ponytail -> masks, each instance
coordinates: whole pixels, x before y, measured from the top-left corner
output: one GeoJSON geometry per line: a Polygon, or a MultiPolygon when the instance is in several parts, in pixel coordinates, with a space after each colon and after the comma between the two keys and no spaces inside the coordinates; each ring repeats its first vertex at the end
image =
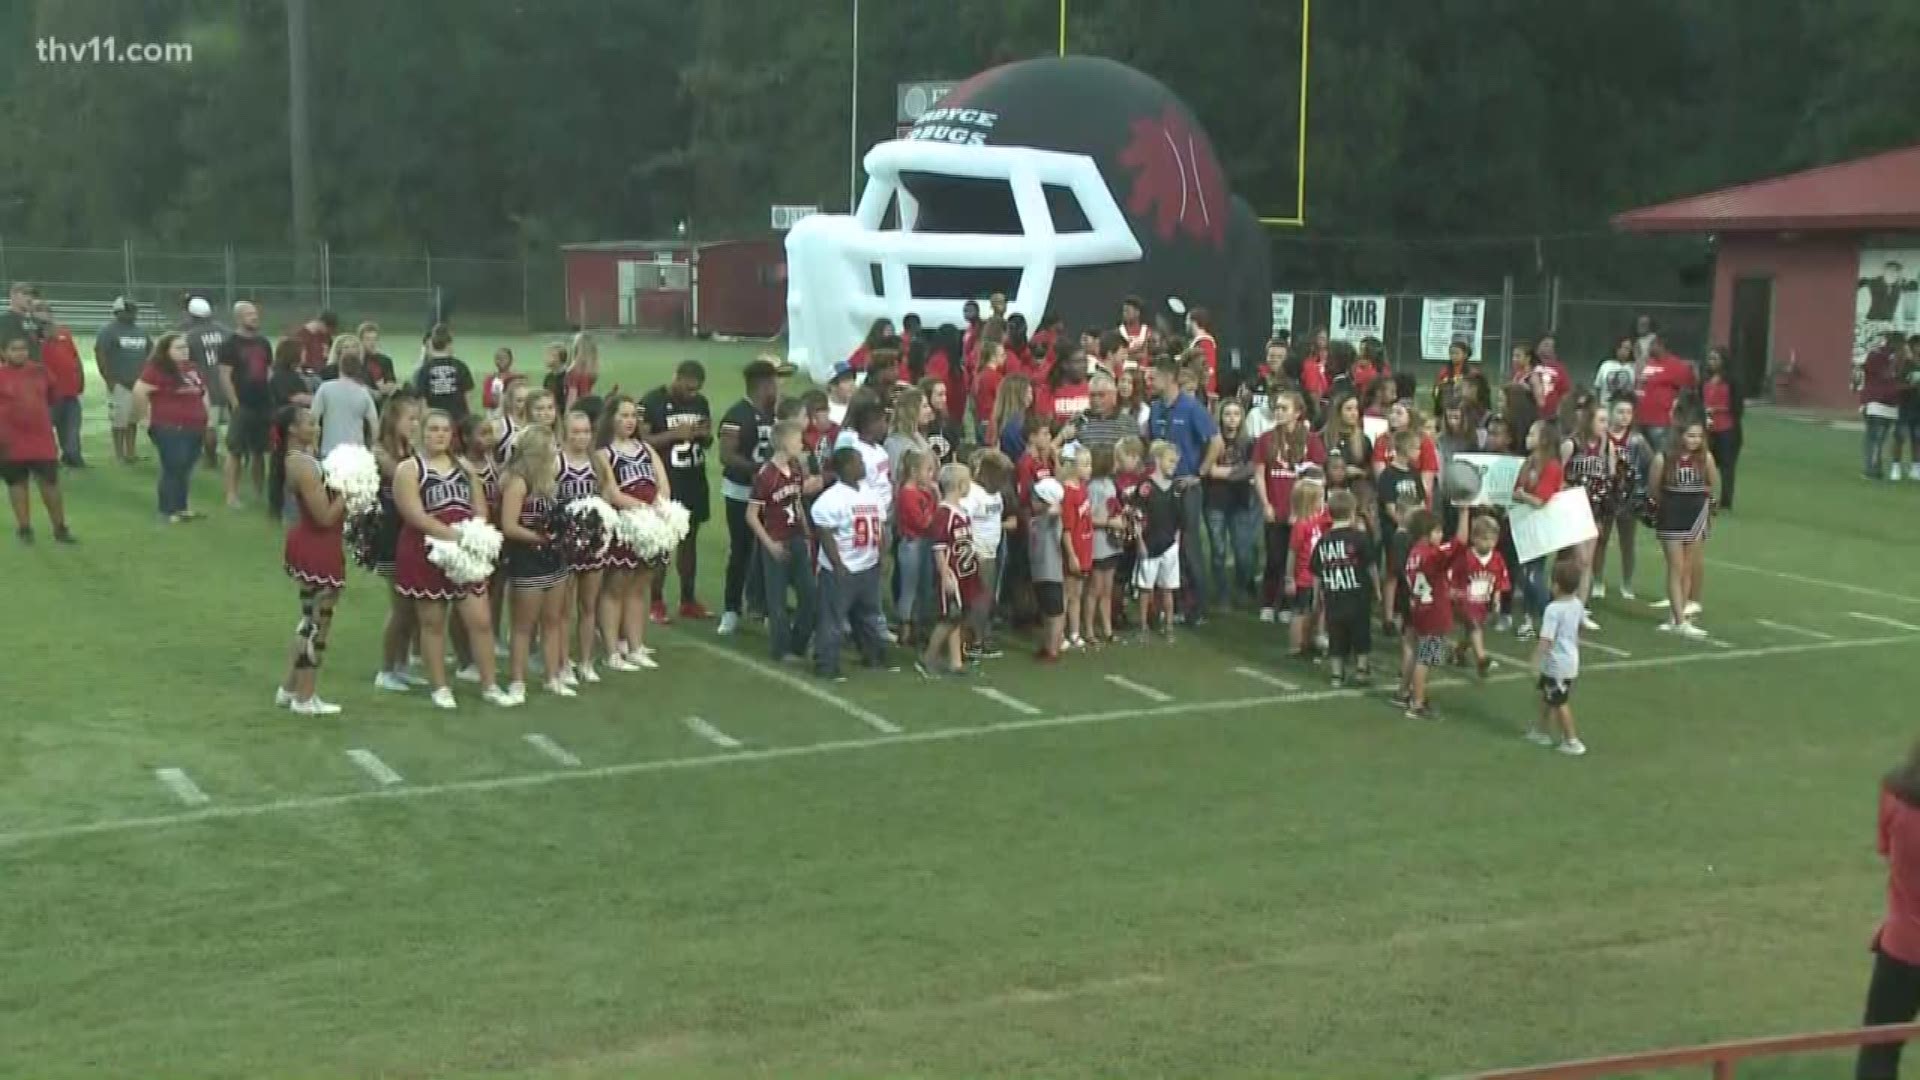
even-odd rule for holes
{"type": "Polygon", "coordinates": [[[297,420],[300,410],[300,406],[288,405],[275,412],[270,422],[269,435],[269,460],[266,509],[271,519],[279,520],[283,514],[287,479],[287,459],[291,429],[297,420]]]}

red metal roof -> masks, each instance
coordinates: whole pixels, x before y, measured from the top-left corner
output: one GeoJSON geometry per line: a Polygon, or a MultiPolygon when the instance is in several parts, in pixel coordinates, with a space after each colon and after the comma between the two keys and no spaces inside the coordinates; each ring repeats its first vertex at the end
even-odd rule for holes
{"type": "Polygon", "coordinates": [[[1699,232],[1846,230],[1899,230],[1920,228],[1920,144],[1621,213],[1611,218],[1615,228],[1636,232],[1699,232]]]}

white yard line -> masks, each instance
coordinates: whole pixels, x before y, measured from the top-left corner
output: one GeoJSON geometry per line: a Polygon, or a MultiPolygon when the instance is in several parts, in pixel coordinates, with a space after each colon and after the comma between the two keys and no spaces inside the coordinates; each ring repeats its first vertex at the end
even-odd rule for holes
{"type": "Polygon", "coordinates": [[[1590,649],[1613,656],[1620,659],[1626,659],[1632,656],[1632,652],[1584,637],[1579,642],[1581,649],[1590,649]]]}
{"type": "Polygon", "coordinates": [[[899,734],[903,729],[881,716],[829,691],[812,679],[754,659],[732,649],[702,640],[688,632],[677,635],[676,639],[690,647],[751,670],[851,716],[882,734],[899,734]]]}
{"type": "Polygon", "coordinates": [[[346,754],[354,764],[380,785],[385,786],[397,786],[404,782],[402,777],[370,750],[356,748],[347,750],[346,754]]]}
{"type": "Polygon", "coordinates": [[[1754,619],[1757,624],[1773,630],[1821,641],[1833,641],[1836,637],[1829,633],[1800,626],[1767,619],[1754,619]]]}
{"type": "Polygon", "coordinates": [[[740,750],[743,745],[741,741],[722,731],[707,721],[697,716],[685,717],[682,722],[690,731],[713,744],[727,750],[740,750]]]}
{"type": "Polygon", "coordinates": [[[995,688],[988,686],[973,686],[974,692],[1026,716],[1038,716],[1044,711],[1037,707],[995,688]]]}
{"type": "Polygon", "coordinates": [[[536,751],[567,768],[577,768],[583,764],[577,756],[560,745],[548,736],[540,733],[528,733],[523,736],[523,740],[536,751]]]}
{"type": "Polygon", "coordinates": [[[1240,666],[1232,669],[1236,673],[1288,692],[1296,692],[1300,690],[1299,686],[1270,673],[1250,666],[1240,666]]]}
{"type": "Polygon", "coordinates": [[[1920,604],[1920,597],[1901,595],[1870,587],[1711,558],[1706,560],[1709,565],[1719,568],[1764,576],[1875,598],[1910,604],[1920,604]]]}
{"type": "Polygon", "coordinates": [[[1920,626],[1883,616],[1855,611],[1847,613],[1850,617],[1910,632],[1920,632],[1920,626]]]}
{"type": "Polygon", "coordinates": [[[1503,665],[1524,672],[1533,670],[1533,661],[1505,654],[1487,650],[1488,657],[1499,662],[1503,665]]]}
{"type": "Polygon", "coordinates": [[[184,770],[174,767],[164,767],[153,770],[159,782],[166,787],[184,804],[190,807],[206,806],[211,800],[199,786],[192,780],[184,770]]]}
{"type": "MultiPolygon", "coordinates": [[[[492,778],[355,791],[250,804],[210,806],[195,810],[0,833],[0,849],[34,842],[166,828],[203,821],[259,817],[327,809],[379,800],[398,800],[532,788],[548,784],[690,770],[865,751],[887,747],[971,739],[1008,733],[1210,712],[1230,712],[1336,699],[1378,698],[1384,687],[1369,691],[1348,689],[1312,691],[1205,702],[1191,702],[1082,714],[1014,719],[967,727],[939,728],[787,747],[762,748],[681,758],[659,759],[562,771],[550,770],[492,778]]],[[[1880,637],[1759,647],[1708,654],[1673,654],[1588,664],[1583,675],[1604,671],[1646,669],[1917,643],[1920,635],[1900,634],[1880,637]]],[[[1532,677],[1530,670],[1494,674],[1488,683],[1520,681],[1532,677]]]]}
{"type": "Polygon", "coordinates": [[[1164,703],[1173,701],[1173,696],[1157,689],[1134,681],[1118,675],[1109,674],[1104,676],[1105,680],[1115,686],[1129,691],[1156,702],[1164,703]]]}

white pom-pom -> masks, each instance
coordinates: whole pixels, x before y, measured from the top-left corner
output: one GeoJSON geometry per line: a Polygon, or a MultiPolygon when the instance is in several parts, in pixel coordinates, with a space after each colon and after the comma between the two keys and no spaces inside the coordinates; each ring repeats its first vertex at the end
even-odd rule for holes
{"type": "Polygon", "coordinates": [[[356,444],[343,444],[329,451],[320,465],[325,485],[343,495],[349,515],[363,512],[377,503],[380,484],[379,472],[374,455],[366,447],[356,444]]]}
{"type": "Polygon", "coordinates": [[[451,582],[468,585],[484,582],[491,577],[501,548],[502,534],[486,522],[475,518],[454,524],[457,538],[451,541],[434,538],[426,539],[429,561],[441,569],[451,582]]]}
{"type": "Polygon", "coordinates": [[[667,526],[671,535],[671,546],[676,547],[691,531],[691,519],[689,510],[678,501],[669,499],[662,503],[656,503],[656,508],[667,526]]]}
{"type": "Polygon", "coordinates": [[[619,513],[605,500],[597,495],[571,501],[565,508],[568,513],[579,518],[596,517],[600,524],[600,541],[597,549],[588,560],[589,562],[604,556],[616,537],[620,522],[619,513]]]}
{"type": "Polygon", "coordinates": [[[616,531],[621,540],[643,560],[653,562],[671,555],[688,533],[691,526],[690,515],[684,506],[673,500],[658,501],[618,512],[616,531]]]}

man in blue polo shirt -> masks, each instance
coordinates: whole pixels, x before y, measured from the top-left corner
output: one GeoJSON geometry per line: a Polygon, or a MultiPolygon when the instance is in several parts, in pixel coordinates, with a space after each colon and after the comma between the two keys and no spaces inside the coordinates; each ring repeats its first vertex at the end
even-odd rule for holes
{"type": "MultiPolygon", "coordinates": [[[[1152,370],[1155,397],[1150,406],[1147,429],[1149,440],[1168,442],[1179,451],[1179,462],[1175,471],[1176,483],[1185,488],[1197,488],[1200,482],[1200,471],[1216,429],[1213,417],[1194,395],[1182,389],[1178,363],[1170,357],[1161,359],[1152,370]]],[[[1207,565],[1201,550],[1203,501],[1194,490],[1183,502],[1185,516],[1180,543],[1182,603],[1189,625],[1202,625],[1206,619],[1203,568],[1207,565]]]]}

